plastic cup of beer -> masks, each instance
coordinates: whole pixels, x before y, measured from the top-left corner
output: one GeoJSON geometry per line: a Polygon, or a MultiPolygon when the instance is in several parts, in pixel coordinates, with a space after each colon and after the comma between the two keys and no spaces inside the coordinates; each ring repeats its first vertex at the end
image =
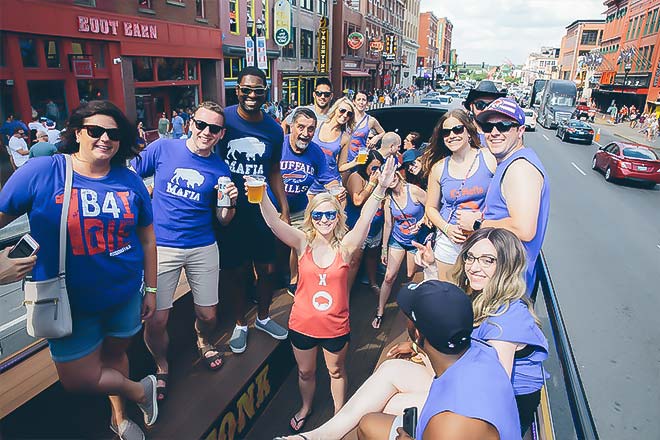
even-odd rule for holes
{"type": "Polygon", "coordinates": [[[261,176],[254,175],[249,179],[247,181],[247,194],[248,202],[254,204],[258,204],[262,201],[266,186],[265,177],[261,176]]]}
{"type": "Polygon", "coordinates": [[[327,189],[330,194],[336,198],[338,198],[343,192],[344,191],[342,186],[340,185],[334,185],[336,186],[332,186],[327,189]]]}
{"type": "Polygon", "coordinates": [[[358,152],[357,161],[358,164],[365,164],[367,160],[368,155],[368,151],[367,148],[360,148],[358,152]]]}

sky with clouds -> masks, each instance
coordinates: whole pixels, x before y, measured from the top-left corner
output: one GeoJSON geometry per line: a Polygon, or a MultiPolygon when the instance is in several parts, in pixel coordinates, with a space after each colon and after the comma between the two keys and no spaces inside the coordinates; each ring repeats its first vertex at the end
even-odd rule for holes
{"type": "Polygon", "coordinates": [[[420,12],[432,11],[438,17],[448,17],[453,25],[452,47],[458,51],[459,62],[478,63],[483,62],[494,65],[503,64],[508,57],[514,64],[523,64],[530,52],[538,51],[541,46],[550,46],[559,47],[567,25],[578,19],[604,19],[603,13],[606,9],[603,5],[603,0],[462,0],[458,1],[438,0],[421,0],[420,12]]]}

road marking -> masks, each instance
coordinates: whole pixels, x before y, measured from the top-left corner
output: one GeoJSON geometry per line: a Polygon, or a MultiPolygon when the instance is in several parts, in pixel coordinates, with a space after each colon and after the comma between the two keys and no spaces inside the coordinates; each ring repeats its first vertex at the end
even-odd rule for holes
{"type": "Polygon", "coordinates": [[[549,141],[549,139],[545,134],[541,135],[545,138],[545,140],[549,141]]]}
{"type": "Polygon", "coordinates": [[[602,145],[598,142],[594,141],[594,143],[600,147],[602,147],[602,145]]]}
{"type": "Polygon", "coordinates": [[[584,176],[586,176],[586,173],[579,168],[574,162],[571,162],[572,166],[576,169],[584,176]]]}
{"type": "Polygon", "coordinates": [[[657,246],[660,250],[660,244],[659,244],[657,246]]]}

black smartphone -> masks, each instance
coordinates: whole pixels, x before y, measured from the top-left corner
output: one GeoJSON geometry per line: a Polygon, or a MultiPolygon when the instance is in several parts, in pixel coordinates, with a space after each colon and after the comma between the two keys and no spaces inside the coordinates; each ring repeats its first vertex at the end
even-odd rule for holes
{"type": "Polygon", "coordinates": [[[9,251],[8,256],[10,258],[22,258],[31,256],[35,254],[39,249],[39,245],[29,234],[25,234],[11,250],[9,251]]]}
{"type": "Polygon", "coordinates": [[[410,407],[405,409],[404,408],[403,419],[403,428],[406,433],[414,439],[416,434],[417,422],[417,407],[410,407]]]}

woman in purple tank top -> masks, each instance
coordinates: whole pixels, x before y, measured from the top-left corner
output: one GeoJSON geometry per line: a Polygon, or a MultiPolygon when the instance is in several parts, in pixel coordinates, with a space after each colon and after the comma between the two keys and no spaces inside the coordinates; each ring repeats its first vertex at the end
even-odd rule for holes
{"type": "Polygon", "coordinates": [[[426,206],[426,214],[429,219],[438,229],[434,251],[439,279],[446,281],[450,280],[450,273],[460,251],[461,245],[467,237],[457,224],[456,213],[459,209],[481,211],[489,184],[497,165],[495,158],[484,148],[480,148],[477,129],[464,110],[456,109],[445,114],[439,121],[434,130],[429,147],[425,153],[423,163],[429,168],[428,193],[428,202],[426,206]]]}
{"type": "MultiPolygon", "coordinates": [[[[377,144],[385,133],[385,131],[375,117],[367,115],[366,111],[368,104],[367,94],[363,91],[357,91],[353,102],[356,110],[355,118],[356,122],[355,129],[352,134],[349,147],[345,158],[340,158],[339,166],[344,170],[351,170],[358,166],[357,159],[358,152],[362,148],[373,149],[377,144]],[[373,137],[369,138],[370,133],[376,133],[373,137]]],[[[342,173],[343,179],[347,173],[342,173]]]]}

